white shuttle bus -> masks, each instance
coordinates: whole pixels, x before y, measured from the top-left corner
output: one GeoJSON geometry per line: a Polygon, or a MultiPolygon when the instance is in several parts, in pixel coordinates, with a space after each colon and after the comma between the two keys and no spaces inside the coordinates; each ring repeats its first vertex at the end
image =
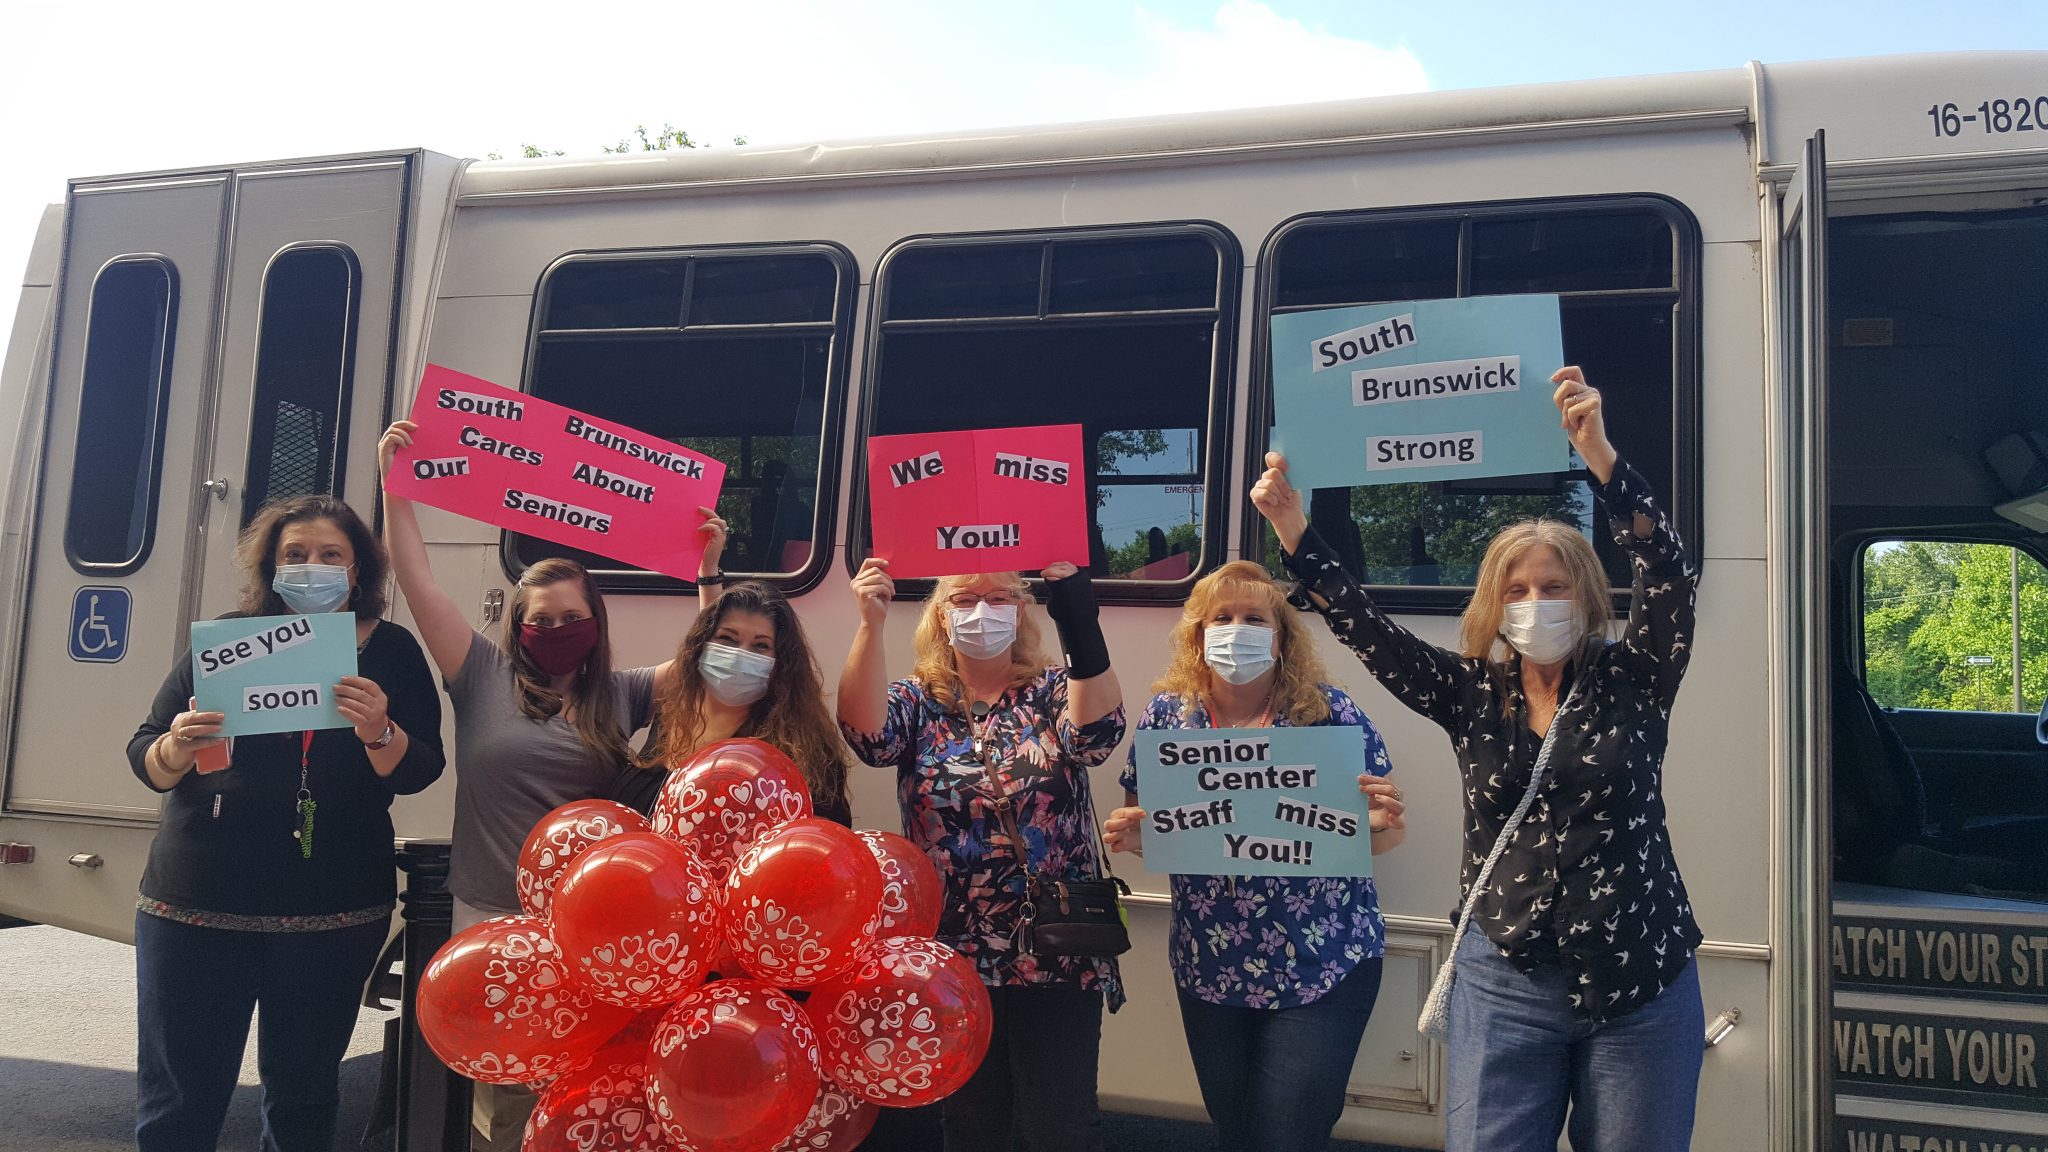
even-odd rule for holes
{"type": "MultiPolygon", "coordinates": [[[[1111,649],[1134,710],[1164,663],[1166,634],[1193,580],[1231,558],[1273,556],[1247,495],[1271,424],[1269,320],[1292,309],[1507,293],[1560,293],[1565,354],[1608,394],[1612,438],[1669,504],[1702,569],[1696,653],[1674,716],[1666,778],[1673,837],[1707,939],[1699,954],[1709,1025],[1696,1147],[1780,1152],[2048,1149],[2048,737],[2038,717],[2048,662],[2048,52],[1835,61],[824,146],[476,163],[415,150],[75,179],[42,218],[0,373],[4,537],[0,537],[0,913],[125,939],[158,807],[122,750],[193,622],[232,607],[232,543],[265,499],[321,489],[376,511],[375,441],[432,361],[694,446],[726,461],[727,568],[777,582],[794,598],[829,676],[857,622],[848,582],[868,539],[861,467],[869,435],[1017,424],[1083,425],[1095,572],[1111,649]]],[[[1411,805],[1408,843],[1376,862],[1389,939],[1383,989],[1354,1067],[1341,1137],[1440,1147],[1444,1052],[1413,1027],[1457,898],[1460,785],[1444,735],[1393,702],[1317,624],[1329,666],[1383,730],[1411,805]]],[[[1486,538],[1506,518],[1542,511],[1591,524],[1583,474],[1315,492],[1312,519],[1406,624],[1447,644],[1486,538]]],[[[1134,863],[1130,1004],[1105,1024],[1100,1091],[1119,1110],[1201,1117],[1166,965],[1167,882],[1134,863]]],[[[423,509],[436,577],[490,629],[517,571],[554,545],[423,509]]],[[[588,556],[612,594],[613,638],[627,664],[664,660],[696,611],[690,586],[588,556]]],[[[404,838],[449,834],[453,772],[396,814],[404,838]]],[[[856,771],[859,823],[898,827],[891,774],[856,771]]],[[[891,651],[907,662],[918,587],[891,611],[891,651]]],[[[1122,754],[1099,770],[1097,796],[1114,798],[1122,754]]]]}

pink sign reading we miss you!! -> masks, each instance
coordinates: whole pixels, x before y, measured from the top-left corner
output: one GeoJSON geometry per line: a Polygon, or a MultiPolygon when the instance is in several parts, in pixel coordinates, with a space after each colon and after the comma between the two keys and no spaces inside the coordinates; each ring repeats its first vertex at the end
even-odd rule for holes
{"type": "Polygon", "coordinates": [[[418,425],[411,447],[398,452],[386,484],[389,492],[471,518],[683,579],[695,579],[703,552],[702,507],[714,507],[726,472],[723,463],[644,433],[436,365],[428,365],[409,418],[418,425]]]}
{"type": "Polygon", "coordinates": [[[868,482],[873,531],[873,555],[889,561],[891,577],[908,578],[1004,571],[1034,571],[1064,560],[1085,568],[1089,558],[1087,513],[1080,424],[878,436],[868,440],[868,482]]]}

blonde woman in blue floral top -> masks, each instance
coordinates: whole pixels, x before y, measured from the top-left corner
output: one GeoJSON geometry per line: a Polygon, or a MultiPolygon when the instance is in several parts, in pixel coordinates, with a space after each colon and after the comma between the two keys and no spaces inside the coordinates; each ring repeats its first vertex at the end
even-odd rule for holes
{"type": "MultiPolygon", "coordinates": [[[[1224,1152],[1322,1149],[1344,1106],[1345,1084],[1380,984],[1384,930],[1370,877],[1237,877],[1175,874],[1172,878],[1174,917],[1169,949],[1185,1031],[1202,1095],[1224,1152]]],[[[1278,584],[1257,564],[1238,560],[1198,582],[1171,636],[1171,662],[1139,727],[1157,729],[1333,725],[1359,728],[1367,770],[1358,783],[1368,802],[1374,855],[1397,846],[1405,833],[1400,791],[1385,777],[1392,767],[1379,734],[1344,691],[1329,685],[1309,634],[1278,584]]],[[[1104,823],[1111,850],[1142,852],[1142,821],[1134,759],[1122,778],[1127,802],[1104,823]]]]}
{"type": "Polygon", "coordinates": [[[947,1152],[980,1152],[1011,1147],[1013,1136],[1037,1152],[1080,1152],[1098,1147],[1096,1081],[1102,1011],[1119,1007],[1124,998],[1115,961],[1034,954],[1019,947],[1019,926],[1028,880],[996,805],[1007,798],[1034,874],[1089,878],[1102,875],[1087,770],[1106,761],[1125,733],[1121,691],[1109,661],[1087,576],[1065,562],[1045,570],[1047,610],[1058,627],[1068,666],[1051,665],[1042,654],[1031,594],[1016,572],[939,579],[916,629],[913,675],[888,683],[882,629],[894,588],[884,560],[868,559],[852,583],[862,616],[840,683],[837,714],[855,755],[872,766],[895,768],[905,835],[929,855],[946,886],[939,938],[972,960],[990,989],[994,1026],[989,1053],[972,1079],[941,1106],[947,1152]]]}

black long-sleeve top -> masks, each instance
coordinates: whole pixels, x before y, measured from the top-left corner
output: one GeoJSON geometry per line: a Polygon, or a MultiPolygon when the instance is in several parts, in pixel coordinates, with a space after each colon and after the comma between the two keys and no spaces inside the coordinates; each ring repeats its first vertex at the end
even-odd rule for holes
{"type": "MultiPolygon", "coordinates": [[[[377,683],[387,696],[389,719],[406,733],[408,748],[390,777],[378,777],[356,732],[346,728],[315,731],[307,761],[307,788],[315,801],[313,851],[307,858],[291,832],[301,824],[298,803],[303,745],[300,731],[235,738],[230,768],[210,774],[188,773],[170,789],[140,888],[145,909],[194,922],[256,931],[332,927],[394,904],[396,893],[391,798],[426,789],[444,770],[440,696],[425,657],[410,631],[382,620],[358,652],[358,674],[377,683]]],[[[154,789],[143,763],[149,747],[187,707],[193,691],[190,652],[181,654],[127,748],[131,769],[154,789]]]]}
{"type": "MultiPolygon", "coordinates": [[[[1689,659],[1697,575],[1644,479],[1619,460],[1610,481],[1596,491],[1612,540],[1630,556],[1634,584],[1629,618],[1620,640],[1590,644],[1564,673],[1578,694],[1560,705],[1548,777],[1474,907],[1478,926],[1520,969],[1560,963],[1572,980],[1574,1014],[1599,1022],[1620,1017],[1650,1001],[1681,974],[1701,939],[1669,842],[1661,776],[1671,705],[1689,659]],[[1634,534],[1638,515],[1653,525],[1647,538],[1634,534]]],[[[1470,658],[1426,643],[1388,618],[1336,561],[1334,551],[1311,530],[1286,565],[1316,597],[1334,633],[1402,703],[1436,723],[1450,734],[1465,787],[1461,897],[1467,892],[1527,787],[1543,738],[1527,726],[1518,655],[1501,662],[1470,658]]]]}

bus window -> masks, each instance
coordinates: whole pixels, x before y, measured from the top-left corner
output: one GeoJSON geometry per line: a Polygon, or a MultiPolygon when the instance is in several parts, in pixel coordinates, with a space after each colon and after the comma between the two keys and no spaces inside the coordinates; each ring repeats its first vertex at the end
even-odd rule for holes
{"type": "Polygon", "coordinates": [[[116,260],[99,271],[91,293],[81,394],[80,443],[74,451],[66,535],[67,552],[74,567],[91,574],[112,575],[135,571],[146,559],[152,540],[163,445],[164,411],[171,374],[176,296],[175,270],[159,257],[116,260]]]}
{"type": "Polygon", "coordinates": [[[2032,554],[2006,544],[1921,538],[1875,540],[1860,552],[1861,678],[1841,679],[1834,707],[1835,840],[1838,878],[1907,888],[2048,897],[2048,869],[2040,862],[2039,847],[2048,830],[2048,750],[2037,737],[2037,718],[2048,690],[2048,572],[2032,554]]]}
{"type": "MultiPolygon", "coordinates": [[[[1301,218],[1282,226],[1267,249],[1265,314],[1413,299],[1551,292],[1560,294],[1564,354],[1614,400],[1606,414],[1610,438],[1671,509],[1695,557],[1701,547],[1697,495],[1697,229],[1684,210],[1660,198],[1632,197],[1599,201],[1351,213],[1301,218]]],[[[1617,588],[1631,581],[1627,560],[1593,524],[1594,504],[1587,475],[1574,456],[1574,470],[1556,474],[1316,490],[1309,495],[1310,518],[1344,563],[1392,607],[1455,611],[1471,586],[1487,541],[1506,523],[1528,516],[1552,516],[1577,524],[1593,543],[1617,588]]],[[[1277,543],[1260,521],[1264,560],[1280,572],[1277,543]]],[[[1272,413],[1268,375],[1263,411],[1272,413]]]]}
{"type": "Polygon", "coordinates": [[[878,276],[878,329],[873,351],[867,435],[963,430],[979,427],[1073,423],[1083,426],[1091,542],[1086,563],[1094,577],[1116,582],[1105,594],[1128,599],[1171,598],[1214,560],[1221,544],[1208,529],[1217,507],[1212,479],[1223,474],[1225,444],[1216,431],[1227,408],[1229,322],[1235,290],[1236,247],[1227,234],[1205,225],[1166,225],[1127,229],[912,240],[887,257],[878,276]]]}
{"type": "MultiPolygon", "coordinates": [[[[558,262],[542,281],[528,385],[533,394],[668,439],[723,461],[728,470],[717,510],[731,528],[722,568],[800,588],[823,565],[825,515],[832,499],[821,481],[833,475],[837,441],[826,439],[843,384],[840,365],[853,281],[851,261],[836,247],[808,245],[769,249],[573,255],[558,262]]],[[[511,534],[508,567],[516,569],[548,556],[570,556],[590,567],[607,588],[682,588],[676,581],[538,538],[511,534]]]]}
{"type": "Polygon", "coordinates": [[[337,491],[355,339],[356,271],[352,253],[339,246],[321,245],[288,249],[275,257],[265,275],[257,349],[255,389],[242,519],[245,526],[267,501],[337,491]]]}

